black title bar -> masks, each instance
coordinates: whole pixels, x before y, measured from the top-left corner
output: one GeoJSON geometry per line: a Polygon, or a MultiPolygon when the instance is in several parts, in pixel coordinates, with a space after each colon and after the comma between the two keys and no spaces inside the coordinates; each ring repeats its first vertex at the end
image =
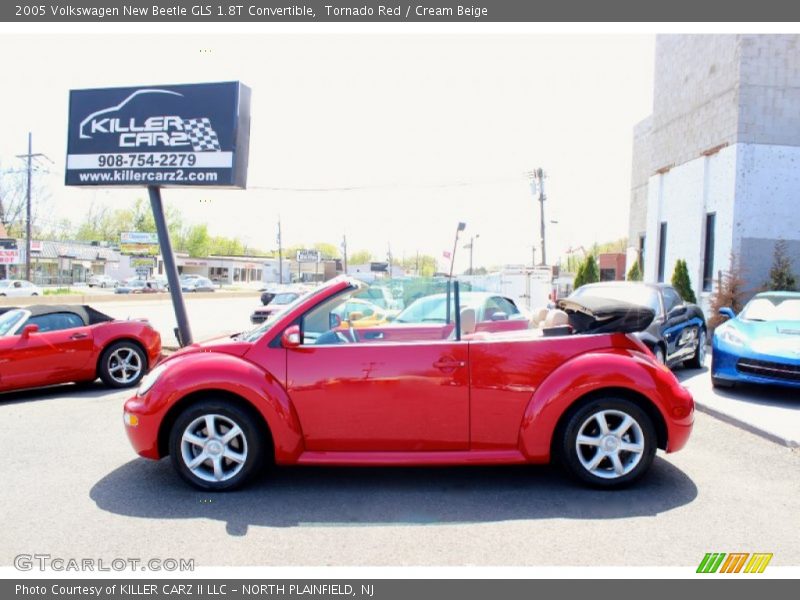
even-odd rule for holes
{"type": "Polygon", "coordinates": [[[479,0],[458,2],[453,0],[417,0],[413,2],[334,0],[273,0],[205,2],[201,0],[128,0],[118,3],[114,0],[18,0],[0,4],[0,21],[7,22],[350,22],[781,22],[800,22],[800,3],[783,0],[761,0],[757,2],[705,0],[575,0],[479,0]]]}

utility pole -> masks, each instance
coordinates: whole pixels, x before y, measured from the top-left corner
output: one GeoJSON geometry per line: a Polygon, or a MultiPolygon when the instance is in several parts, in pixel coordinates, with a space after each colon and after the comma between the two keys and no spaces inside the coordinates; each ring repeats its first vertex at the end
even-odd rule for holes
{"type": "Polygon", "coordinates": [[[281,222],[279,216],[278,223],[278,228],[277,239],[278,247],[279,269],[279,284],[283,284],[282,277],[282,245],[281,222]]]}
{"type": "Polygon", "coordinates": [[[544,266],[547,264],[546,258],[545,235],[545,227],[544,204],[546,197],[544,193],[544,179],[546,175],[540,167],[527,174],[530,179],[531,189],[534,197],[538,194],[538,200],[540,204],[540,235],[541,257],[541,265],[544,266]]]}
{"type": "Polygon", "coordinates": [[[342,245],[343,259],[344,274],[346,275],[348,274],[347,263],[347,244],[346,233],[343,237],[342,245]]]}
{"type": "Polygon", "coordinates": [[[32,132],[28,133],[28,150],[27,154],[21,155],[17,155],[17,158],[22,158],[27,160],[27,179],[26,202],[26,237],[25,246],[26,250],[25,269],[25,279],[31,281],[31,259],[32,211],[31,193],[32,181],[32,159],[39,157],[47,157],[43,154],[32,154],[32,132]]]}
{"type": "Polygon", "coordinates": [[[388,278],[391,279],[392,277],[392,256],[390,243],[388,244],[387,245],[387,249],[388,271],[388,278]]]}
{"type": "Polygon", "coordinates": [[[467,244],[463,247],[468,248],[470,252],[469,257],[469,272],[468,270],[469,275],[474,275],[473,266],[473,252],[475,240],[479,237],[479,233],[475,235],[471,236],[469,244],[467,244]]]}

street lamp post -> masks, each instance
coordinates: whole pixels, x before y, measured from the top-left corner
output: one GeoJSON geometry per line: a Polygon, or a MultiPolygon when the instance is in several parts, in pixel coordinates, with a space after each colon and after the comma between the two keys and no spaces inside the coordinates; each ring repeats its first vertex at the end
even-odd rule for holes
{"type": "Polygon", "coordinates": [[[457,246],[459,236],[460,232],[466,228],[466,223],[462,222],[459,222],[457,228],[455,235],[454,245],[453,252],[451,258],[449,277],[451,280],[452,278],[457,246]]]}

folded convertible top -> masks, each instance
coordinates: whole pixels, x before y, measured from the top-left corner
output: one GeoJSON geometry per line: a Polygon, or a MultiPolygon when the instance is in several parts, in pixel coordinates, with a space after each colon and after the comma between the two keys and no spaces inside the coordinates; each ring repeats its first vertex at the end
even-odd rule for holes
{"type": "Polygon", "coordinates": [[[654,310],[648,307],[617,300],[592,296],[583,296],[576,298],[568,298],[558,301],[558,307],[566,312],[569,318],[569,323],[575,333],[633,333],[642,331],[650,325],[655,316],[654,310]]]}

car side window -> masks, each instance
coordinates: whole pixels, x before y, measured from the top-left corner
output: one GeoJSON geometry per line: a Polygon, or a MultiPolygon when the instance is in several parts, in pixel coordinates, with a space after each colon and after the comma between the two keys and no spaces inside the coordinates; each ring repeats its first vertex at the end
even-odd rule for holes
{"type": "Polygon", "coordinates": [[[683,301],[679,295],[674,289],[666,286],[663,290],[663,296],[665,312],[669,313],[670,310],[679,305],[682,304],[683,301]]]}
{"type": "Polygon", "coordinates": [[[38,325],[40,333],[63,330],[78,327],[82,327],[84,324],[82,319],[77,315],[70,313],[52,313],[52,314],[32,316],[28,320],[25,325],[33,324],[38,325]]]}
{"type": "Polygon", "coordinates": [[[21,286],[21,282],[17,281],[14,282],[14,287],[16,288],[20,288],[21,286]]]}

